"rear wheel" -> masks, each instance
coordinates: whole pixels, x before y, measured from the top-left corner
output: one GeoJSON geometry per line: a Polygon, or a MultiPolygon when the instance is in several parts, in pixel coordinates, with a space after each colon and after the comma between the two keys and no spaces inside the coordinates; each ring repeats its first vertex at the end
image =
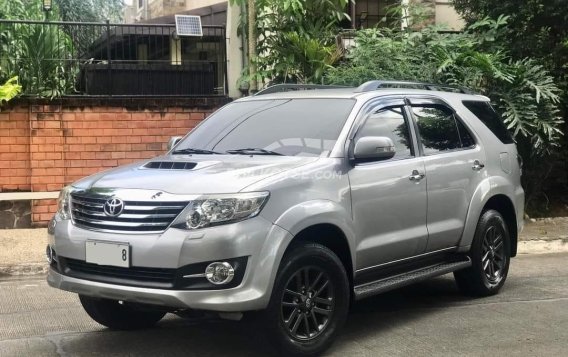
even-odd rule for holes
{"type": "Polygon", "coordinates": [[[500,213],[494,210],[486,210],[481,216],[477,226],[475,235],[470,252],[472,263],[471,267],[454,273],[457,284],[461,291],[468,295],[479,296],[486,296],[496,294],[505,282],[508,274],[510,259],[510,238],[507,226],[503,218],[500,213]]]}
{"type": "Polygon", "coordinates": [[[284,258],[277,277],[269,305],[263,316],[263,322],[266,326],[269,337],[285,355],[304,356],[311,356],[319,354],[329,347],[346,319],[349,307],[350,287],[345,268],[337,256],[330,250],[322,245],[314,244],[304,244],[289,252],[284,258]]]}
{"type": "Polygon", "coordinates": [[[100,324],[115,330],[131,330],[149,328],[153,326],[164,317],[165,312],[161,311],[147,309],[142,305],[106,299],[102,299],[79,295],[80,301],[84,309],[91,318],[100,324]]]}

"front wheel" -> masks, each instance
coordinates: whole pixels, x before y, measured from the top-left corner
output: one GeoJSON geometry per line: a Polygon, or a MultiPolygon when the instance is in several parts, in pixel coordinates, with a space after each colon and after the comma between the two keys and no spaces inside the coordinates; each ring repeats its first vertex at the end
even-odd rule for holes
{"type": "Polygon", "coordinates": [[[472,260],[472,266],[466,269],[454,272],[454,274],[457,284],[461,291],[468,295],[477,296],[487,296],[496,294],[504,284],[508,274],[510,259],[510,238],[507,226],[501,214],[494,210],[487,210],[482,213],[477,226],[470,253],[470,257],[472,260]]]}
{"type": "Polygon", "coordinates": [[[149,328],[153,326],[164,317],[165,312],[161,311],[145,309],[140,305],[113,300],[96,298],[79,295],[80,301],[84,309],[93,320],[111,329],[118,330],[131,330],[149,328]]]}
{"type": "Polygon", "coordinates": [[[350,295],[350,286],[344,266],[338,257],[330,250],[322,245],[309,243],[297,247],[285,255],[279,270],[268,308],[264,313],[264,319],[270,339],[281,350],[283,355],[304,356],[318,355],[329,347],[347,318],[350,295]]]}

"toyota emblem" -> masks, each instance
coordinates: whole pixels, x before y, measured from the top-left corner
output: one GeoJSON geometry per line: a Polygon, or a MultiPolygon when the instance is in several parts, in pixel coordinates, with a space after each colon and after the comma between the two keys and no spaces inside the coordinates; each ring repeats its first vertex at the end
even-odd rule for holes
{"type": "Polygon", "coordinates": [[[107,200],[104,205],[104,213],[108,216],[115,217],[121,214],[124,208],[124,203],[121,199],[113,197],[107,200]]]}

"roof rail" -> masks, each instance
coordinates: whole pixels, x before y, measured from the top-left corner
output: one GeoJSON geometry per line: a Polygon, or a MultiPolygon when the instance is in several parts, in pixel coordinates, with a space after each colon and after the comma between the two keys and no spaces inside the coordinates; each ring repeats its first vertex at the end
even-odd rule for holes
{"type": "Polygon", "coordinates": [[[270,94],[282,92],[295,91],[304,90],[327,89],[349,88],[351,87],[336,85],[329,85],[307,84],[278,84],[267,87],[253,95],[256,96],[270,94]]]}
{"type": "Polygon", "coordinates": [[[354,92],[365,92],[372,91],[383,88],[393,88],[418,87],[418,89],[435,90],[458,93],[473,94],[473,92],[467,88],[444,85],[424,82],[404,81],[382,80],[373,80],[364,83],[357,88],[354,92]]]}

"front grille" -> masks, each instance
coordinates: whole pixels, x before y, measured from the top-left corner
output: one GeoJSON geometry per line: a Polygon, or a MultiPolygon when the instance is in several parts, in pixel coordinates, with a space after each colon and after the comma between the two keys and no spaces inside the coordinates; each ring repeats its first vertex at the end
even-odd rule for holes
{"type": "Polygon", "coordinates": [[[76,277],[96,281],[121,284],[135,286],[142,286],[167,289],[172,288],[176,277],[177,269],[139,267],[132,267],[128,268],[98,265],[79,260],[67,258],[61,258],[61,262],[65,274],[76,277]]]}
{"type": "Polygon", "coordinates": [[[110,198],[107,196],[90,196],[75,194],[71,194],[71,210],[73,220],[76,226],[94,230],[141,233],[158,233],[164,231],[186,206],[189,202],[174,202],[128,201],[124,201],[124,208],[121,214],[115,217],[107,215],[104,210],[104,204],[110,198]]]}

